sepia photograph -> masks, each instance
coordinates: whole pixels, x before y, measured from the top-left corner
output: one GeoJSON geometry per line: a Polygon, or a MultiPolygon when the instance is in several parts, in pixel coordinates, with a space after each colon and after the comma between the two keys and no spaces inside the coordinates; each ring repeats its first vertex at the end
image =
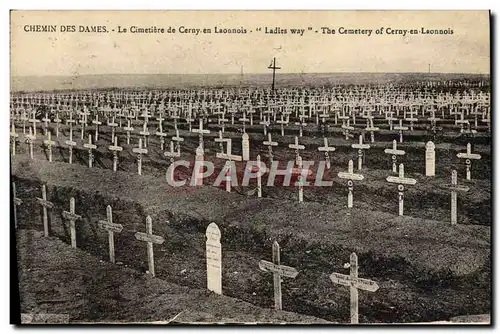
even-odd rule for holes
{"type": "Polygon", "coordinates": [[[10,170],[11,300],[11,322],[18,324],[138,324],[263,325],[271,324],[316,325],[492,325],[492,216],[491,13],[487,11],[391,10],[178,10],[11,10],[10,15],[10,104],[9,108],[10,170]]]}

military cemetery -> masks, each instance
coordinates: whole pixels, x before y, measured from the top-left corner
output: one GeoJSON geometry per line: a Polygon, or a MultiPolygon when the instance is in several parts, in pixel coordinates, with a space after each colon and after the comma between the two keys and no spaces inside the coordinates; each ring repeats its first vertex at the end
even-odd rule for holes
{"type": "Polygon", "coordinates": [[[487,315],[491,310],[492,144],[490,75],[425,73],[289,74],[279,57],[270,57],[271,64],[261,64],[265,74],[246,75],[211,85],[202,83],[165,86],[12,91],[10,97],[11,229],[17,238],[22,313],[69,314],[69,322],[257,323],[404,324],[446,321],[458,316],[487,315]],[[52,271],[45,273],[40,270],[43,263],[52,271]]]}

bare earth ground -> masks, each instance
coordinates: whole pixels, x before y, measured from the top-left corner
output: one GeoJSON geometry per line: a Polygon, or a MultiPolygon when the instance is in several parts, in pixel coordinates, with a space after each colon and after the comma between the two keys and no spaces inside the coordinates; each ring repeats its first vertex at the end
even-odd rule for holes
{"type": "Polygon", "coordinates": [[[270,258],[272,241],[276,239],[282,247],[282,263],[295,267],[301,272],[295,280],[285,279],[283,291],[284,309],[339,322],[348,321],[349,305],[349,289],[333,285],[328,278],[331,272],[348,272],[343,266],[352,251],[357,251],[360,261],[360,277],[371,278],[379,283],[380,289],[376,293],[360,292],[360,322],[409,322],[441,320],[460,315],[488,313],[490,309],[490,228],[483,225],[459,225],[452,228],[446,222],[410,217],[399,217],[389,213],[360,207],[347,219],[343,201],[326,205],[315,202],[306,202],[299,205],[293,201],[264,198],[250,198],[211,187],[192,189],[168,187],[163,178],[145,175],[141,176],[98,168],[90,169],[76,164],[52,163],[15,156],[13,160],[13,173],[17,179],[19,195],[24,201],[19,214],[20,226],[41,229],[39,216],[32,214],[40,209],[33,199],[40,194],[40,182],[47,183],[49,196],[57,208],[52,220],[52,234],[68,241],[68,231],[60,216],[60,210],[67,209],[69,197],[74,196],[77,204],[76,212],[85,217],[77,226],[78,246],[103,259],[107,259],[107,237],[97,226],[97,220],[105,218],[105,205],[113,206],[114,221],[124,225],[124,231],[116,238],[117,260],[143,271],[147,268],[145,246],[133,237],[135,231],[143,231],[145,216],[152,215],[154,232],[165,237],[166,242],[154,249],[158,277],[191,288],[202,289],[206,286],[204,250],[204,231],[209,222],[215,221],[222,230],[223,260],[223,288],[225,294],[265,307],[272,307],[272,276],[258,270],[258,260],[270,258]]]}
{"type": "Polygon", "coordinates": [[[70,323],[95,322],[112,323],[126,320],[133,323],[154,322],[159,324],[172,323],[320,323],[326,323],[325,320],[294,313],[260,308],[246,302],[225,296],[218,296],[203,289],[195,289],[171,283],[155,278],[123,265],[115,265],[98,259],[79,249],[74,249],[55,237],[43,238],[43,232],[32,230],[19,230],[17,233],[18,269],[21,295],[21,308],[23,313],[34,313],[69,314],[70,323]]]}

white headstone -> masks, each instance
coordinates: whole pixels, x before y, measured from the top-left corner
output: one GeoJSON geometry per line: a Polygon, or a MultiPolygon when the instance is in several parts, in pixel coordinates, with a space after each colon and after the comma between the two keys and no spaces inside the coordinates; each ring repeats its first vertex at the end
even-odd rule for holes
{"type": "Polygon", "coordinates": [[[428,141],[426,145],[425,162],[425,175],[428,176],[435,176],[435,145],[432,141],[428,141]]]}
{"type": "Polygon", "coordinates": [[[247,133],[244,133],[242,136],[242,157],[243,161],[248,161],[250,158],[250,152],[249,137],[247,133]]]}
{"type": "Polygon", "coordinates": [[[221,233],[218,227],[215,223],[210,223],[206,230],[206,249],[207,271],[207,289],[214,292],[214,293],[222,295],[222,260],[221,256],[222,250],[220,241],[221,233]]]}

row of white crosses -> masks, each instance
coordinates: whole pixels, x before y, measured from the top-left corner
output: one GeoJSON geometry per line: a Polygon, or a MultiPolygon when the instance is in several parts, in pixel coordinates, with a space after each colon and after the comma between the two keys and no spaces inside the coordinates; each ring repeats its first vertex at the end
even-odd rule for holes
{"type": "MultiPolygon", "coordinates": [[[[135,232],[136,239],[147,243],[147,251],[149,274],[155,277],[154,261],[153,244],[160,244],[164,242],[164,238],[153,234],[151,216],[146,216],[146,232],[135,232]]],[[[114,238],[114,233],[121,233],[124,227],[120,224],[113,223],[112,207],[108,205],[106,209],[106,220],[98,220],[98,227],[108,232],[109,258],[111,263],[115,263],[116,259],[115,255],[114,238]]],[[[69,222],[71,246],[73,248],[77,248],[76,229],[76,222],[82,219],[81,215],[76,214],[75,209],[75,200],[72,196],[70,199],[70,210],[61,212],[63,219],[69,222]]],[[[43,211],[42,220],[45,238],[49,236],[49,211],[51,216],[54,204],[47,199],[46,185],[42,185],[42,197],[37,199],[38,203],[42,206],[43,211]]],[[[16,207],[22,203],[20,199],[14,196],[16,207]]],[[[17,218],[15,222],[17,227],[17,218]]],[[[13,183],[15,193],[15,186],[13,183]]]]}
{"type": "MultiPolygon", "coordinates": [[[[180,149],[179,142],[184,141],[176,129],[176,136],[172,137],[170,152],[164,152],[165,156],[170,157],[176,157],[180,156],[180,149]],[[176,141],[177,153],[172,147],[176,141]]],[[[457,157],[466,159],[467,174],[467,180],[470,180],[471,159],[480,159],[480,155],[471,153],[470,142],[467,146],[467,153],[458,153],[457,157]]],[[[358,149],[358,170],[362,169],[364,155],[363,150],[369,149],[370,145],[363,143],[363,137],[361,134],[359,138],[359,143],[350,146],[358,149]]],[[[71,125],[74,121],[70,118],[68,122],[70,124],[69,137],[65,142],[69,150],[69,163],[72,163],[73,149],[77,144],[73,139],[73,133],[71,125]]],[[[117,136],[114,136],[114,143],[108,147],[113,154],[113,170],[117,171],[118,153],[124,149],[117,144],[117,136]]],[[[405,151],[397,149],[397,144],[393,140],[393,148],[384,150],[384,152],[392,155],[393,163],[393,172],[396,172],[397,159],[397,155],[404,155],[405,151]]],[[[244,133],[242,137],[243,158],[244,162],[249,160],[249,143],[248,134],[244,133]]],[[[141,174],[141,170],[142,154],[147,154],[147,149],[143,147],[140,139],[138,148],[134,148],[133,152],[138,154],[138,173],[141,174]]],[[[44,144],[48,149],[48,153],[49,161],[52,161],[52,146],[56,146],[56,142],[52,140],[50,130],[47,134],[48,139],[44,140],[44,144]]],[[[83,145],[89,152],[89,167],[92,167],[93,156],[92,151],[98,147],[94,144],[92,144],[90,134],[88,142],[83,145]]],[[[329,168],[330,162],[328,153],[336,149],[328,146],[327,138],[324,138],[325,146],[317,148],[320,151],[324,151],[327,163],[327,168],[329,168]]],[[[30,134],[26,135],[26,139],[29,146],[30,157],[33,158],[33,144],[36,139],[36,135],[33,135],[30,126],[30,134]]],[[[277,146],[278,142],[272,142],[271,133],[268,133],[268,140],[262,143],[268,147],[270,162],[273,158],[272,151],[272,146],[277,146]]],[[[15,140],[18,136],[13,125],[10,134],[13,141],[12,146],[12,155],[15,155],[15,140]]],[[[200,129],[192,131],[200,133],[200,144],[203,148],[203,133],[209,133],[209,130],[204,130],[200,119],[200,129]]],[[[434,153],[433,147],[426,148],[429,155],[434,153]]],[[[432,177],[433,173],[432,169],[425,174],[432,177]]],[[[431,165],[426,162],[426,170],[431,165]]],[[[296,143],[292,145],[298,145],[298,140],[296,136],[296,143]]],[[[218,138],[222,138],[221,131],[218,138]]],[[[427,158],[426,161],[433,161],[427,158]]]]}
{"type": "MultiPolygon", "coordinates": [[[[378,128],[373,126],[373,116],[371,116],[371,110],[368,110],[368,115],[361,116],[367,119],[367,126],[365,130],[371,133],[372,143],[374,140],[373,131],[378,131],[378,128]]],[[[144,146],[147,147],[147,138],[149,135],[147,128],[148,119],[153,116],[146,112],[141,115],[144,119],[143,130],[140,134],[144,136],[144,146]]],[[[282,128],[282,135],[284,134],[283,125],[289,123],[288,115],[291,113],[288,111],[282,111],[281,114],[282,120],[276,123],[281,124],[282,128]],[[286,121],[282,118],[285,114],[287,118],[286,121]]],[[[345,109],[344,107],[342,116],[338,116],[345,122],[347,118],[347,125],[344,123],[342,127],[346,129],[346,135],[349,134],[347,130],[351,130],[355,128],[349,126],[349,116],[345,116],[345,109]]],[[[83,140],[84,127],[87,122],[86,119],[89,113],[85,110],[79,114],[81,115],[80,123],[82,124],[82,138],[83,140]]],[[[115,128],[119,125],[115,123],[114,116],[110,122],[108,118],[108,124],[112,129],[112,143],[113,141],[115,128]]],[[[399,130],[400,136],[400,141],[402,141],[402,131],[407,130],[408,127],[402,126],[402,120],[399,120],[400,124],[393,129],[399,130]]],[[[386,118],[389,122],[389,125],[392,130],[392,121],[398,119],[387,115],[391,115],[395,112],[386,112],[386,118]]],[[[413,110],[410,114],[411,117],[404,118],[410,122],[411,128],[413,128],[413,122],[415,119],[413,116],[413,110]]],[[[98,131],[98,127],[101,123],[96,114],[96,118],[93,122],[96,126],[96,138],[98,131]]],[[[303,120],[308,117],[302,113],[299,117],[302,121],[298,123],[301,129],[304,123],[303,120]]],[[[244,109],[241,120],[245,125],[248,120],[246,117],[246,112],[244,109]]],[[[161,114],[158,118],[160,125],[160,130],[157,134],[162,135],[161,125],[163,118],[161,114]]],[[[176,128],[178,116],[174,115],[170,117],[174,119],[174,127],[176,128]]],[[[269,125],[269,121],[264,121],[264,133],[269,125]]],[[[128,123],[127,129],[128,139],[129,140],[130,130],[133,130],[128,123]]],[[[207,133],[201,127],[194,132],[201,131],[207,133]]],[[[327,115],[326,114],[322,114],[323,123],[327,115]]],[[[355,123],[355,115],[353,112],[353,123],[355,123]]],[[[72,114],[70,112],[70,122],[76,122],[71,120],[72,114]]],[[[33,117],[33,122],[40,122],[37,120],[33,117]]],[[[48,118],[44,118],[46,124],[47,124],[48,118]]],[[[135,117],[137,120],[138,113],[136,113],[135,117]]],[[[437,120],[434,116],[431,119],[437,120]]],[[[275,113],[271,112],[276,117],[275,113]]],[[[131,115],[132,119],[135,116],[131,115]]],[[[122,113],[117,115],[123,115],[122,113]]],[[[120,124],[121,122],[121,116],[120,118],[120,124]]],[[[245,126],[243,130],[245,131],[245,126]]]]}

